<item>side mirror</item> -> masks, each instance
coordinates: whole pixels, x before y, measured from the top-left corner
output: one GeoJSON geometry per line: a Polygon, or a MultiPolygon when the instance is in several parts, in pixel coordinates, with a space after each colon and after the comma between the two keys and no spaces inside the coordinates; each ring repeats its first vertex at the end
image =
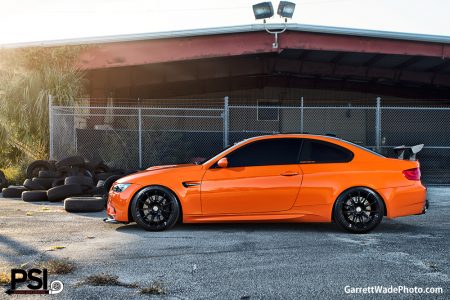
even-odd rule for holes
{"type": "Polygon", "coordinates": [[[226,168],[228,165],[228,161],[226,157],[224,157],[220,159],[217,163],[217,165],[221,168],[226,168]]]}

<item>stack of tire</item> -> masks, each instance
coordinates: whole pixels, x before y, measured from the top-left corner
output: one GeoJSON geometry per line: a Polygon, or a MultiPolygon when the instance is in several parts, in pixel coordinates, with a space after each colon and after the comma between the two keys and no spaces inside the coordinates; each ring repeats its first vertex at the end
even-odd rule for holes
{"type": "Polygon", "coordinates": [[[122,170],[109,168],[102,160],[87,160],[79,156],[74,156],[58,161],[48,161],[40,160],[32,162],[27,169],[27,177],[22,186],[11,186],[2,190],[3,196],[7,198],[15,198],[21,197],[23,201],[30,202],[44,201],[57,202],[64,201],[65,210],[69,212],[94,212],[103,210],[106,205],[107,194],[112,184],[118,179],[128,173],[122,170]]]}

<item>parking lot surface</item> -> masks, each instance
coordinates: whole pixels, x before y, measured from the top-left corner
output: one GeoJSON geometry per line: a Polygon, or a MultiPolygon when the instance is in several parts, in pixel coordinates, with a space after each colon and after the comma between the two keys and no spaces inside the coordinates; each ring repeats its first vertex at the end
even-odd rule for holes
{"type": "MultiPolygon", "coordinates": [[[[64,259],[76,267],[71,273],[63,275],[49,274],[49,281],[60,280],[64,283],[64,289],[60,294],[46,297],[62,299],[135,299],[146,298],[183,299],[340,299],[349,297],[345,292],[345,287],[392,286],[423,287],[443,287],[444,294],[420,295],[402,294],[380,295],[351,295],[350,298],[411,298],[450,299],[450,188],[429,188],[430,210],[426,215],[406,217],[392,220],[386,220],[373,232],[363,235],[356,235],[343,232],[334,224],[225,224],[179,225],[170,231],[160,232],[146,232],[134,225],[114,225],[102,223],[103,213],[72,214],[64,212],[62,203],[29,203],[12,199],[0,199],[0,272],[9,272],[12,267],[22,266],[26,268],[57,259],[64,259]],[[91,275],[117,275],[121,285],[94,286],[85,280],[91,275]],[[142,294],[140,290],[157,282],[165,288],[165,295],[142,294]]],[[[6,286],[1,286],[0,298],[20,299],[39,298],[43,296],[5,295],[6,286]]]]}

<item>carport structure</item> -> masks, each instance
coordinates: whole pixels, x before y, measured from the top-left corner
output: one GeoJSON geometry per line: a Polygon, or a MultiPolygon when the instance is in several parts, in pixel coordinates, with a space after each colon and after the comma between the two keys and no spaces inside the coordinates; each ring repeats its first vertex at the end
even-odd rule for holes
{"type": "Polygon", "coordinates": [[[274,36],[266,32],[263,26],[257,25],[121,36],[64,41],[63,44],[92,44],[80,54],[78,66],[87,72],[89,99],[80,106],[52,106],[50,113],[51,154],[55,158],[60,158],[69,153],[101,157],[117,167],[132,168],[192,161],[194,158],[211,156],[225,146],[255,135],[292,132],[333,133],[340,137],[371,148],[388,156],[394,155],[392,148],[401,144],[412,145],[424,143],[425,147],[419,156],[425,180],[430,183],[450,183],[450,168],[450,37],[435,36],[291,24],[286,32],[279,36],[279,47],[273,48],[274,36]]]}
{"type": "MultiPolygon", "coordinates": [[[[95,43],[80,56],[79,66],[88,72],[90,85],[89,90],[91,98],[105,98],[110,97],[131,99],[188,97],[216,93],[232,96],[234,91],[258,90],[269,87],[277,89],[309,89],[319,91],[348,91],[364,95],[369,94],[408,99],[450,99],[450,37],[411,34],[365,30],[289,24],[286,32],[279,36],[279,48],[273,48],[274,37],[265,31],[263,26],[257,25],[193,30],[163,33],[120,36],[79,41],[75,43],[95,43]]],[[[274,93],[274,98],[296,98],[294,93],[274,93]]],[[[268,96],[255,93],[259,98],[268,96]]],[[[255,96],[254,91],[248,95],[255,96]]]]}

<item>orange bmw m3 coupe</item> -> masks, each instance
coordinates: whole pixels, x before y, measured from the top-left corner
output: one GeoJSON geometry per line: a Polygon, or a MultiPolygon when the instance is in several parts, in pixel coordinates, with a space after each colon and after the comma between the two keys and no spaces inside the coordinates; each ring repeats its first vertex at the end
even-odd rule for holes
{"type": "Polygon", "coordinates": [[[393,218],[424,213],[428,205],[425,188],[420,181],[420,167],[418,161],[402,156],[409,147],[404,147],[400,159],[388,158],[357,145],[335,137],[305,134],[281,134],[251,138],[238,143],[202,163],[158,166],[122,178],[115,182],[109,192],[106,222],[136,223],[146,230],[157,231],[168,229],[180,221],[188,223],[224,222],[335,222],[348,231],[355,233],[365,233],[375,228],[384,217],[393,218]]]}

